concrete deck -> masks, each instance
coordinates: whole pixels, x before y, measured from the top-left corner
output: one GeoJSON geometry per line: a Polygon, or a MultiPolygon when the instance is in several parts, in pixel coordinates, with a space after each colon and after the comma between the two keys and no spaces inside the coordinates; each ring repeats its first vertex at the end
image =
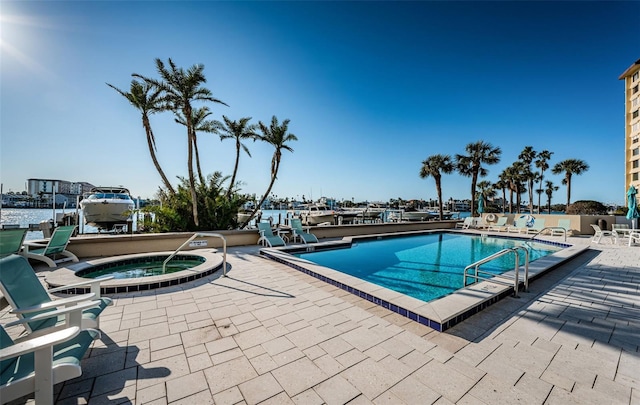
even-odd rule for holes
{"type": "MultiPolygon", "coordinates": [[[[519,299],[508,297],[442,334],[284,265],[258,256],[258,247],[229,248],[230,277],[219,277],[220,272],[192,283],[146,292],[115,295],[115,305],[106,309],[101,318],[102,336],[82,363],[83,376],[55,387],[59,404],[422,404],[640,404],[640,247],[592,243],[591,250],[532,283],[528,293],[521,292],[519,299]]],[[[2,324],[14,319],[5,307],[0,313],[2,324]]],[[[589,244],[588,238],[570,238],[570,243],[589,244]]],[[[13,403],[28,403],[34,400],[26,398],[13,403]]],[[[44,275],[49,269],[37,268],[44,275]]]]}

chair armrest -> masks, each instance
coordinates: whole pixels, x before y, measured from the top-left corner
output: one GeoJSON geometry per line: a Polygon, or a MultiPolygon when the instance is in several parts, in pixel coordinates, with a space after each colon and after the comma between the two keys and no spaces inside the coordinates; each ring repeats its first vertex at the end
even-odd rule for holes
{"type": "Polygon", "coordinates": [[[74,326],[45,335],[20,342],[8,347],[0,349],[0,360],[5,360],[46,348],[66,341],[74,337],[79,334],[81,328],[74,326]]]}
{"type": "Polygon", "coordinates": [[[54,308],[62,306],[72,306],[72,304],[80,303],[95,299],[96,298],[94,293],[89,293],[81,295],[49,301],[49,302],[25,308],[13,309],[10,313],[17,314],[23,314],[40,311],[45,309],[54,308]]]}
{"type": "Polygon", "coordinates": [[[32,317],[19,319],[8,323],[4,326],[13,326],[27,323],[41,320],[77,312],[81,312],[87,309],[89,309],[100,306],[100,301],[96,300],[94,301],[89,301],[76,305],[42,313],[35,315],[32,317]]]}
{"type": "Polygon", "coordinates": [[[90,285],[90,289],[91,293],[95,294],[96,298],[100,298],[100,282],[110,280],[114,278],[114,276],[106,276],[94,279],[89,279],[86,281],[76,283],[54,288],[46,291],[50,293],[54,293],[59,291],[63,291],[68,289],[77,287],[90,285]]]}

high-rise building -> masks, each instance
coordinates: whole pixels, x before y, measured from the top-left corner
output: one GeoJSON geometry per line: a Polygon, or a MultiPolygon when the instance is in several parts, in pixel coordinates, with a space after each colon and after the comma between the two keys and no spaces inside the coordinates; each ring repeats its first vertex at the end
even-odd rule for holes
{"type": "Polygon", "coordinates": [[[619,80],[624,80],[625,84],[625,167],[625,189],[632,185],[640,191],[640,59],[634,63],[620,75],[619,80]]]}

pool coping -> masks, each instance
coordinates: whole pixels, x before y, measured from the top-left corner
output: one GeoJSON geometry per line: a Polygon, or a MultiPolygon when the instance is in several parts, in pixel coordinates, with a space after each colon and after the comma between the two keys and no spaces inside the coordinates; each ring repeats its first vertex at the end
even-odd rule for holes
{"type": "MultiPolygon", "coordinates": [[[[101,282],[101,294],[114,294],[149,290],[182,284],[205,277],[221,269],[223,264],[223,257],[214,249],[197,249],[182,252],[179,254],[190,256],[200,256],[206,259],[203,263],[192,268],[172,273],[141,278],[113,279],[101,282]]],[[[53,271],[45,277],[45,282],[52,288],[56,288],[92,280],[74,275],[78,271],[85,270],[91,267],[111,262],[115,260],[139,259],[150,256],[169,255],[174,251],[162,251],[159,252],[132,254],[93,259],[77,263],[70,264],[53,271]]],[[[89,288],[80,287],[60,292],[66,293],[81,294],[89,292],[89,288]]]]}
{"type": "MultiPolygon", "coordinates": [[[[442,230],[433,230],[371,235],[356,237],[347,237],[337,241],[320,242],[316,244],[274,248],[264,248],[259,251],[261,255],[281,263],[326,282],[415,321],[441,332],[453,326],[513,293],[513,277],[514,269],[493,278],[494,281],[483,281],[459,290],[444,297],[428,302],[423,301],[314,263],[294,256],[288,253],[299,253],[315,251],[316,248],[327,249],[349,246],[356,241],[442,232],[442,230]],[[510,287],[502,283],[511,283],[510,287]]],[[[576,257],[588,249],[588,246],[579,246],[552,240],[534,239],[538,242],[564,247],[564,249],[547,256],[540,258],[529,264],[529,282],[533,281],[547,272],[576,257]]],[[[496,232],[482,232],[483,235],[508,239],[523,239],[521,235],[512,235],[496,232]]],[[[458,233],[471,234],[470,232],[445,230],[450,233],[458,233]]],[[[524,266],[520,266],[520,274],[524,274],[524,266]]],[[[478,235],[477,231],[472,233],[478,235]]]]}

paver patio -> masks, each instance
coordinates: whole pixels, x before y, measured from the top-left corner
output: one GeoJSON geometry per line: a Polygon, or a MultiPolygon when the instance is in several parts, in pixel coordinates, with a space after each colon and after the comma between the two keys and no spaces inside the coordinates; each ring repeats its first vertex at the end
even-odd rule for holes
{"type": "MultiPolygon", "coordinates": [[[[58,404],[425,404],[640,404],[640,247],[605,244],[594,245],[583,255],[537,280],[518,298],[507,298],[442,334],[281,264],[257,256],[257,247],[229,248],[229,278],[216,275],[176,287],[114,296],[116,302],[101,315],[102,339],[97,341],[82,364],[83,376],[56,386],[58,404]]],[[[0,313],[2,324],[14,319],[6,306],[0,313]]],[[[587,238],[571,238],[571,243],[589,243],[587,238]]],[[[28,403],[34,400],[25,398],[12,403],[28,403]]]]}

